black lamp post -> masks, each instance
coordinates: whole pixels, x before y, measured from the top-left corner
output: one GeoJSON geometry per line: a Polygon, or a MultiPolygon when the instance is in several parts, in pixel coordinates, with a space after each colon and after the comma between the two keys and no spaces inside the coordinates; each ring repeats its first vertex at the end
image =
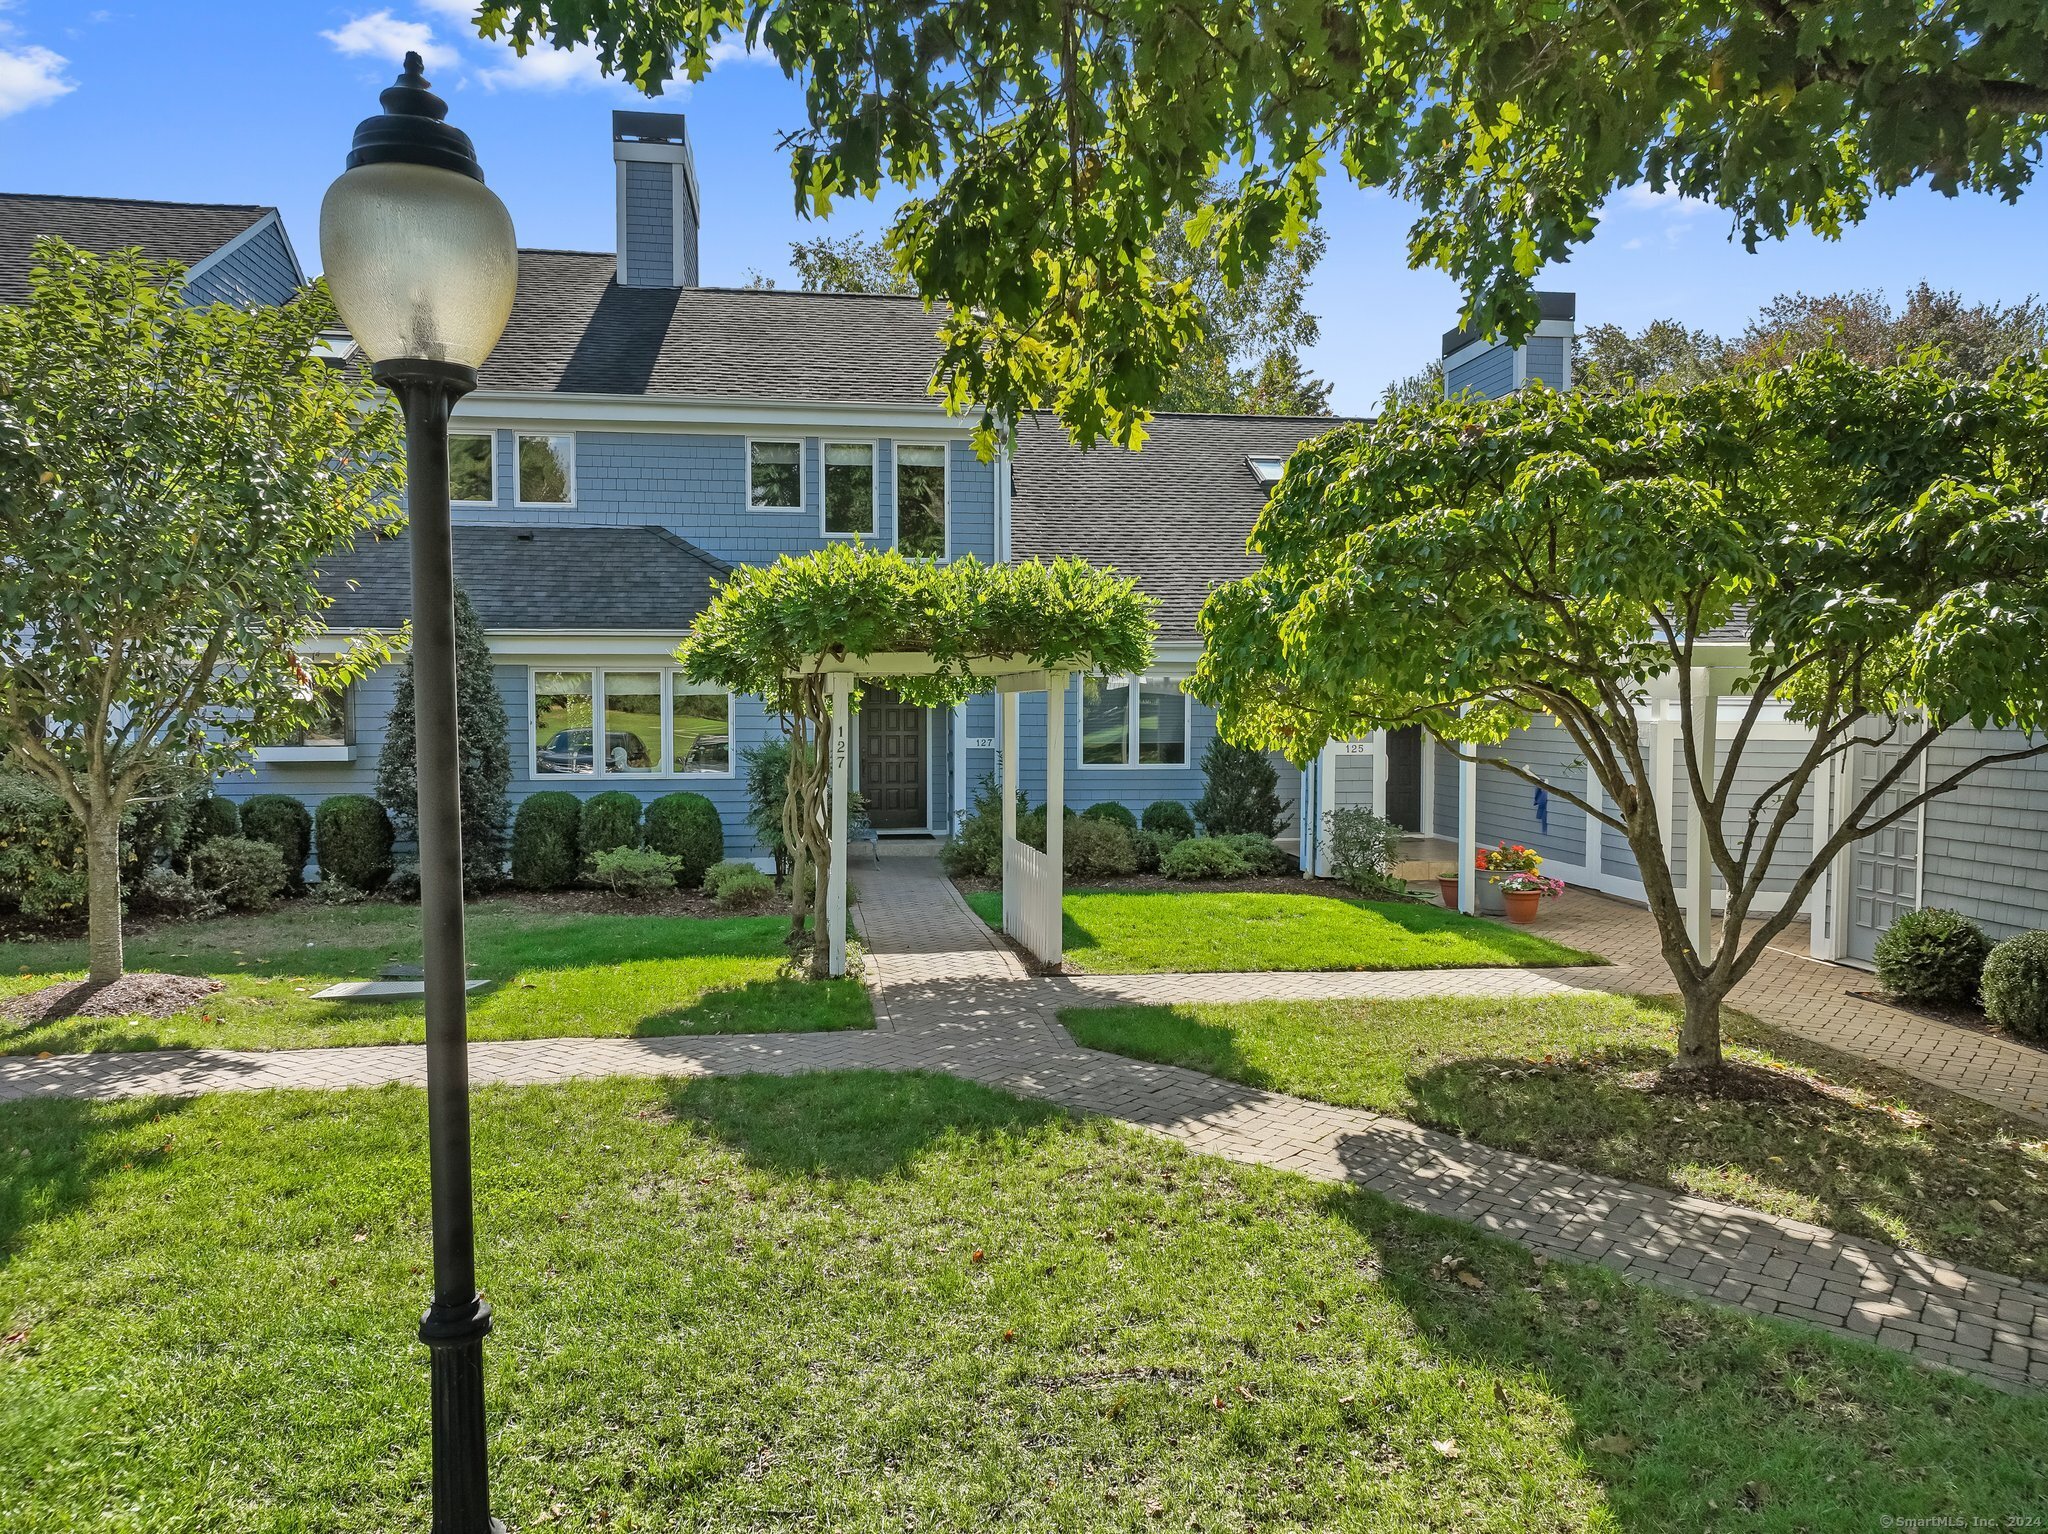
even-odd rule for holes
{"type": "Polygon", "coordinates": [[[434,1276],[433,1296],[418,1333],[430,1350],[434,1534],[503,1534],[489,1507],[482,1345],[492,1319],[475,1279],[469,1118],[458,738],[447,427],[453,403],[469,391],[509,317],[517,281],[513,225],[501,202],[485,187],[469,138],[445,122],[446,105],[429,90],[419,54],[408,53],[399,81],[379,97],[385,112],[359,124],[344,174],[328,189],[321,212],[320,241],[325,273],[341,317],[372,363],[372,376],[397,396],[405,416],[412,568],[418,798],[434,1276]]]}

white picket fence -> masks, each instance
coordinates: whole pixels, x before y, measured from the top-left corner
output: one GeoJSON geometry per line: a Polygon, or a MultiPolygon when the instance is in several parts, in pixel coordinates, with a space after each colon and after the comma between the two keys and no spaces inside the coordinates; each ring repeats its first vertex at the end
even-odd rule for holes
{"type": "Polygon", "coordinates": [[[1059,868],[1048,855],[1020,841],[1006,840],[1004,852],[1003,891],[1003,930],[1045,964],[1059,964],[1063,953],[1063,931],[1061,913],[1062,881],[1059,868]]]}

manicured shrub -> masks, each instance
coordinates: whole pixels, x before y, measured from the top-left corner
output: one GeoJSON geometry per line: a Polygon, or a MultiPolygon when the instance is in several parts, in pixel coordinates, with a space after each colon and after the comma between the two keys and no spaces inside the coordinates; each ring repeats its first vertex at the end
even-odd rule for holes
{"type": "Polygon", "coordinates": [[[596,881],[616,894],[637,898],[650,898],[675,889],[681,859],[649,848],[619,846],[597,852],[591,860],[591,871],[596,881]]]}
{"type": "Polygon", "coordinates": [[[1966,1005],[1974,1002],[1991,943],[1978,925],[1954,910],[1930,908],[1901,913],[1879,938],[1874,951],[1877,979],[1886,990],[1903,999],[1945,1005],[1966,1005]]]}
{"type": "Polygon", "coordinates": [[[1150,804],[1143,813],[1141,825],[1144,830],[1167,835],[1175,839],[1185,839],[1196,835],[1196,823],[1193,815],[1186,805],[1174,800],[1161,800],[1150,804]]]}
{"type": "Polygon", "coordinates": [[[266,910],[288,888],[288,877],[283,856],[274,842],[250,837],[219,837],[200,844],[192,854],[194,882],[230,909],[248,911],[266,910]]]}
{"type": "Polygon", "coordinates": [[[1161,831],[1141,829],[1133,834],[1133,846],[1137,873],[1159,873],[1164,854],[1184,839],[1161,831]]]}
{"type": "Polygon", "coordinates": [[[698,886],[703,894],[715,897],[723,885],[729,880],[760,871],[752,864],[744,860],[732,859],[715,862],[706,871],[698,886]]]}
{"type": "Polygon", "coordinates": [[[286,871],[289,888],[295,891],[303,890],[303,871],[311,851],[313,822],[311,814],[299,799],[279,793],[254,796],[242,805],[240,813],[243,837],[268,842],[277,849],[286,871]]]}
{"type": "Polygon", "coordinates": [[[1201,763],[1207,786],[1201,799],[1193,807],[1193,813],[1206,835],[1258,834],[1270,838],[1279,836],[1286,818],[1277,791],[1277,771],[1263,753],[1232,745],[1219,736],[1213,737],[1201,763]]]}
{"type": "MultiPolygon", "coordinates": [[[[465,892],[475,894],[495,888],[503,881],[511,770],[506,716],[483,626],[460,585],[454,591],[457,726],[460,755],[461,827],[465,892]]],[[[410,837],[417,833],[417,748],[414,662],[409,653],[400,670],[377,769],[377,795],[391,812],[398,832],[410,837]]]]}
{"type": "MultiPolygon", "coordinates": [[[[70,920],[85,915],[87,891],[82,827],[74,811],[55,791],[25,774],[0,772],[0,908],[11,907],[33,921],[70,920]]],[[[124,887],[132,890],[158,857],[172,851],[183,815],[175,793],[162,793],[131,803],[122,818],[121,849],[124,887]]]]}
{"type": "Polygon", "coordinates": [[[1323,817],[1333,877],[1357,892],[1377,899],[1405,889],[1392,875],[1399,858],[1401,830],[1363,807],[1353,806],[1330,811],[1323,817]]]}
{"type": "MultiPolygon", "coordinates": [[[[952,876],[994,878],[1002,874],[1002,810],[1000,786],[993,775],[985,775],[977,786],[972,805],[954,835],[940,851],[941,864],[952,876]]],[[[1026,801],[1020,792],[1017,805],[1020,824],[1027,813],[1026,801]]]]}
{"type": "Polygon", "coordinates": [[[1020,807],[1016,829],[1017,840],[1041,852],[1047,851],[1048,810],[1045,805],[1026,811],[1020,807]]]}
{"type": "Polygon", "coordinates": [[[724,857],[725,843],[721,818],[715,804],[699,793],[679,792],[662,796],[648,808],[645,832],[647,846],[679,859],[678,882],[686,889],[700,886],[708,869],[724,857]]]}
{"type": "Polygon", "coordinates": [[[750,867],[743,867],[742,871],[727,878],[721,883],[714,896],[715,902],[720,909],[730,911],[756,911],[768,909],[779,903],[778,891],[774,880],[766,874],[750,867]]]}
{"type": "Polygon", "coordinates": [[[223,906],[213,895],[198,886],[187,873],[159,864],[144,870],[129,893],[129,908],[137,914],[177,920],[197,920],[218,914],[223,906]]]}
{"type": "Polygon", "coordinates": [[[1133,812],[1120,803],[1106,801],[1093,804],[1080,812],[1084,818],[1113,822],[1130,831],[1138,830],[1138,821],[1133,812]]]}
{"type": "Polygon", "coordinates": [[[578,838],[580,856],[585,867],[593,866],[597,855],[619,848],[638,848],[642,841],[640,800],[628,791],[612,790],[600,793],[584,801],[581,811],[578,838]]]}
{"type": "Polygon", "coordinates": [[[1214,837],[1195,837],[1176,842],[1161,858],[1161,871],[1166,877],[1181,880],[1216,880],[1242,878],[1252,873],[1252,867],[1238,847],[1228,840],[1214,837]]]}
{"type": "Polygon", "coordinates": [[[790,749],[787,740],[771,740],[743,752],[744,776],[748,801],[747,820],[759,843],[771,858],[778,878],[786,874],[788,867],[788,851],[783,831],[782,816],[786,799],[790,749]]]}
{"type": "Polygon", "coordinates": [[[566,888],[576,880],[579,866],[578,837],[582,802],[572,793],[558,790],[533,793],[520,804],[512,826],[511,873],[514,884],[526,889],[549,890],[566,888]]]}
{"type": "Polygon", "coordinates": [[[2048,1043],[2048,932],[2036,931],[2011,937],[1993,947],[1982,969],[1981,995],[1984,1012],[1991,1021],[2026,1039],[2048,1043]]]}
{"type": "Polygon", "coordinates": [[[1063,839],[1063,867],[1067,879],[1125,877],[1137,871],[1139,860],[1133,831],[1116,821],[1082,814],[1066,821],[1063,839]]]}
{"type": "Polygon", "coordinates": [[[1298,865],[1295,857],[1267,837],[1249,833],[1238,833],[1219,838],[1231,845],[1245,861],[1250,871],[1255,874],[1283,874],[1295,871],[1298,865]]]}
{"type": "Polygon", "coordinates": [[[332,795],[321,802],[315,816],[315,843],[323,884],[333,883],[365,894],[383,888],[393,872],[394,830],[389,816],[382,805],[367,795],[332,795]]]}
{"type": "Polygon", "coordinates": [[[209,793],[196,801],[188,813],[182,850],[186,851],[207,840],[224,836],[238,836],[242,834],[241,813],[235,802],[209,793]]]}

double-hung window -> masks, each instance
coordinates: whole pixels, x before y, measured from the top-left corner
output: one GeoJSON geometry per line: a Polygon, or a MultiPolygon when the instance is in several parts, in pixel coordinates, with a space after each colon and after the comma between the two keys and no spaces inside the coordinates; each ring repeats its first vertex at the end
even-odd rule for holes
{"type": "Polygon", "coordinates": [[[749,506],[755,509],[788,511],[802,509],[802,442],[797,440],[754,440],[749,443],[749,506]]]}
{"type": "Polygon", "coordinates": [[[913,558],[944,559],[947,552],[947,448],[944,444],[898,443],[895,448],[896,470],[897,542],[900,553],[913,558]]]}
{"type": "Polygon", "coordinates": [[[522,505],[565,505],[574,503],[574,438],[570,435],[519,434],[517,441],[517,500],[522,505]]]}
{"type": "Polygon", "coordinates": [[[496,492],[494,434],[486,432],[452,432],[449,437],[449,486],[451,500],[458,503],[496,504],[496,492]]]}
{"type": "Polygon", "coordinates": [[[873,443],[827,443],[824,448],[824,532],[829,536],[872,538],[875,532],[875,448],[873,443]]]}
{"type": "Polygon", "coordinates": [[[1184,766],[1189,761],[1190,700],[1177,679],[1146,676],[1086,676],[1082,682],[1078,754],[1083,767],[1184,766]]]}
{"type": "Polygon", "coordinates": [[[677,671],[642,666],[580,670],[534,670],[530,677],[534,776],[573,775],[632,777],[729,776],[733,770],[733,700],[728,693],[702,688],[677,671]]]}

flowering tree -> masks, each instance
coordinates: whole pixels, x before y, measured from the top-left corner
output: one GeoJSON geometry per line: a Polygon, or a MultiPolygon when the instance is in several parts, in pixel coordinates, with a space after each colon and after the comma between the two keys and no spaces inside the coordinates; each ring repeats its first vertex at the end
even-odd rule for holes
{"type": "Polygon", "coordinates": [[[1983,383],[1946,376],[1931,358],[1876,369],[1829,349],[1667,393],[1561,394],[1535,387],[1501,400],[1424,401],[1334,432],[1296,452],[1251,538],[1266,568],[1210,597],[1200,621],[1207,640],[1192,691],[1217,706],[1231,738],[1308,760],[1327,739],[1417,723],[1466,752],[1548,713],[1571,736],[1605,799],[1502,755],[1485,760],[1571,804],[1628,838],[1685,1009],[1676,1064],[1709,1070],[1721,1065],[1719,1007],[1839,853],[1983,769],[2048,752],[2038,731],[2048,724],[2048,363],[2016,359],[1983,383]],[[1681,771],[1704,820],[1704,857],[1725,887],[1726,924],[1701,942],[1689,935],[1658,819],[1659,783],[1638,722],[1652,682],[1670,674],[1679,690],[1681,771]],[[1750,644],[1733,689],[1747,699],[1733,733],[1717,747],[1695,734],[1692,681],[1701,638],[1742,610],[1750,644]],[[1846,752],[1877,743],[1897,747],[1888,767],[1840,805],[1833,830],[1796,856],[1789,836],[1806,790],[1846,752]],[[1775,700],[1812,731],[1808,750],[1760,794],[1737,794],[1757,723],[1775,700]],[[1920,763],[1947,727],[1962,724],[2016,731],[2013,745],[1920,780],[1920,763]],[[1770,876],[1793,875],[1777,910],[1746,925],[1770,876]]]}
{"type": "Polygon", "coordinates": [[[326,602],[313,581],[318,559],[389,519],[400,476],[398,418],[372,398],[370,384],[318,358],[317,340],[334,315],[321,289],[277,310],[187,306],[179,268],[124,252],[100,258],[51,239],[39,243],[26,304],[0,308],[0,753],[61,795],[83,824],[88,878],[90,980],[107,983],[123,973],[119,839],[123,808],[173,779],[245,765],[252,745],[314,720],[322,688],[346,683],[381,656],[375,645],[321,663],[305,658],[326,602]]]}
{"type": "MultiPolygon", "coordinates": [[[[989,566],[967,557],[939,564],[843,543],[760,567],[741,567],[723,584],[676,654],[693,681],[766,697],[781,715],[791,738],[782,831],[789,855],[793,929],[800,935],[808,911],[822,932],[828,895],[816,871],[828,864],[831,840],[828,683],[824,662],[907,652],[929,656],[930,674],[889,677],[890,688],[911,704],[940,707],[958,704],[987,685],[973,676],[973,662],[1023,656],[1034,667],[1140,672],[1152,656],[1154,603],[1126,580],[1077,560],[989,566]]],[[[822,973],[823,946],[813,948],[813,973],[822,973]]]]}

